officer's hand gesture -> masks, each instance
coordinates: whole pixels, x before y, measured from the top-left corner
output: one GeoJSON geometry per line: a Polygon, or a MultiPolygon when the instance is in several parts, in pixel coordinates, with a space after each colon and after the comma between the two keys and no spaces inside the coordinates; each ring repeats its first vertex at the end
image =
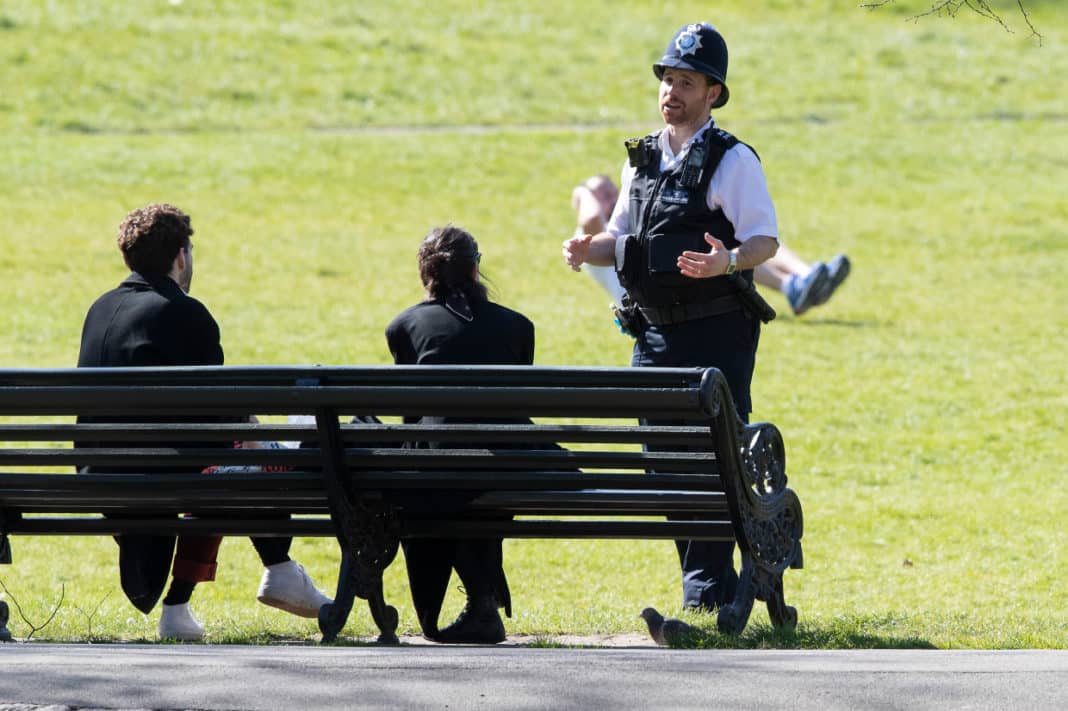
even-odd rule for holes
{"type": "Polygon", "coordinates": [[[580,237],[574,237],[564,241],[562,252],[566,263],[575,271],[580,271],[582,264],[587,261],[589,256],[590,244],[593,238],[593,234],[587,234],[580,237]]]}
{"type": "Polygon", "coordinates": [[[704,236],[705,241],[711,246],[711,250],[708,254],[686,250],[680,255],[677,261],[677,265],[682,275],[691,278],[707,278],[721,275],[725,272],[729,259],[728,250],[720,240],[706,232],[704,236]]]}

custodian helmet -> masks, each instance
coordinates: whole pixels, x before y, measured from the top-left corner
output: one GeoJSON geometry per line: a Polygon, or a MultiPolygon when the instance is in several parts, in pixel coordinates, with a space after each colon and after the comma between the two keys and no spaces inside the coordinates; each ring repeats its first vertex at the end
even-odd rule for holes
{"type": "Polygon", "coordinates": [[[714,82],[722,85],[722,91],[712,108],[723,106],[729,100],[729,92],[725,81],[728,63],[728,53],[725,41],[718,31],[708,23],[687,24],[675,33],[664,52],[664,56],[652,67],[657,78],[661,79],[666,68],[677,68],[699,72],[707,76],[714,82]]]}

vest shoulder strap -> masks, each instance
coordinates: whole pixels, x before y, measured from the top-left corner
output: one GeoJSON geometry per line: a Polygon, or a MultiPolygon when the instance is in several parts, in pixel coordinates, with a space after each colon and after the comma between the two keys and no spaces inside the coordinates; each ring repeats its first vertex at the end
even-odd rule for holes
{"type": "Polygon", "coordinates": [[[736,136],[722,129],[713,127],[706,134],[705,140],[706,146],[706,155],[699,183],[702,192],[706,190],[725,153],[739,143],[748,147],[756,155],[759,162],[759,154],[748,144],[739,140],[736,136]]]}
{"type": "Polygon", "coordinates": [[[714,136],[712,140],[722,141],[725,147],[723,152],[740,143],[746,146],[752,151],[759,161],[760,157],[756,150],[749,144],[743,141],[726,131],[717,128],[712,132],[714,136]]]}

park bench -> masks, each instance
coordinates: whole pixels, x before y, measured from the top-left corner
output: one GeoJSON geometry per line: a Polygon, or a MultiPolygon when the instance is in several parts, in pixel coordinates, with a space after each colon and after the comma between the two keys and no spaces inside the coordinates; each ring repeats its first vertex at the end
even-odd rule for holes
{"type": "Polygon", "coordinates": [[[721,609],[716,623],[724,633],[741,633],[757,600],[765,601],[773,626],[794,626],[797,612],[784,601],[782,579],[786,567],[801,568],[802,509],[787,485],[781,436],[773,424],[741,424],[722,373],[714,369],[601,368],[482,366],[363,367],[220,367],[0,370],[0,563],[12,562],[12,538],[25,535],[214,534],[233,536],[336,536],[341,546],[337,595],[318,615],[324,642],[334,640],[347,620],[355,596],[367,600],[382,642],[396,642],[397,612],[383,598],[382,577],[404,537],[463,537],[736,540],[742,556],[741,580],[735,602],[721,609]],[[295,448],[231,448],[234,441],[286,441],[295,448]],[[119,468],[123,474],[73,474],[82,466],[119,468]],[[450,424],[405,424],[418,415],[448,417],[450,424]],[[405,442],[433,442],[437,448],[405,447],[405,442]],[[639,425],[639,417],[677,425],[639,425]],[[211,476],[201,472],[212,465],[222,469],[211,476]],[[454,502],[433,509],[426,502],[454,502]]]}

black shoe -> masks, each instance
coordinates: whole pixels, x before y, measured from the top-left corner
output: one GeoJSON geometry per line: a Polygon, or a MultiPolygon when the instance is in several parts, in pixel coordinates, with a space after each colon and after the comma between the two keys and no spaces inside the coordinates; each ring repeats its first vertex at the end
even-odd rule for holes
{"type": "Polygon", "coordinates": [[[710,582],[710,586],[703,591],[698,602],[684,601],[684,609],[702,613],[712,614],[723,607],[732,603],[735,597],[739,583],[739,576],[732,566],[724,572],[719,579],[710,582]]]}
{"type": "Polygon", "coordinates": [[[9,610],[8,606],[4,601],[0,600],[0,642],[8,642],[12,640],[11,634],[7,627],[7,623],[9,619],[9,610]]]}
{"type": "Polygon", "coordinates": [[[504,641],[506,637],[503,621],[499,613],[495,597],[490,595],[469,598],[464,608],[454,622],[438,632],[431,638],[435,641],[448,644],[465,643],[497,644],[504,641]]]}

